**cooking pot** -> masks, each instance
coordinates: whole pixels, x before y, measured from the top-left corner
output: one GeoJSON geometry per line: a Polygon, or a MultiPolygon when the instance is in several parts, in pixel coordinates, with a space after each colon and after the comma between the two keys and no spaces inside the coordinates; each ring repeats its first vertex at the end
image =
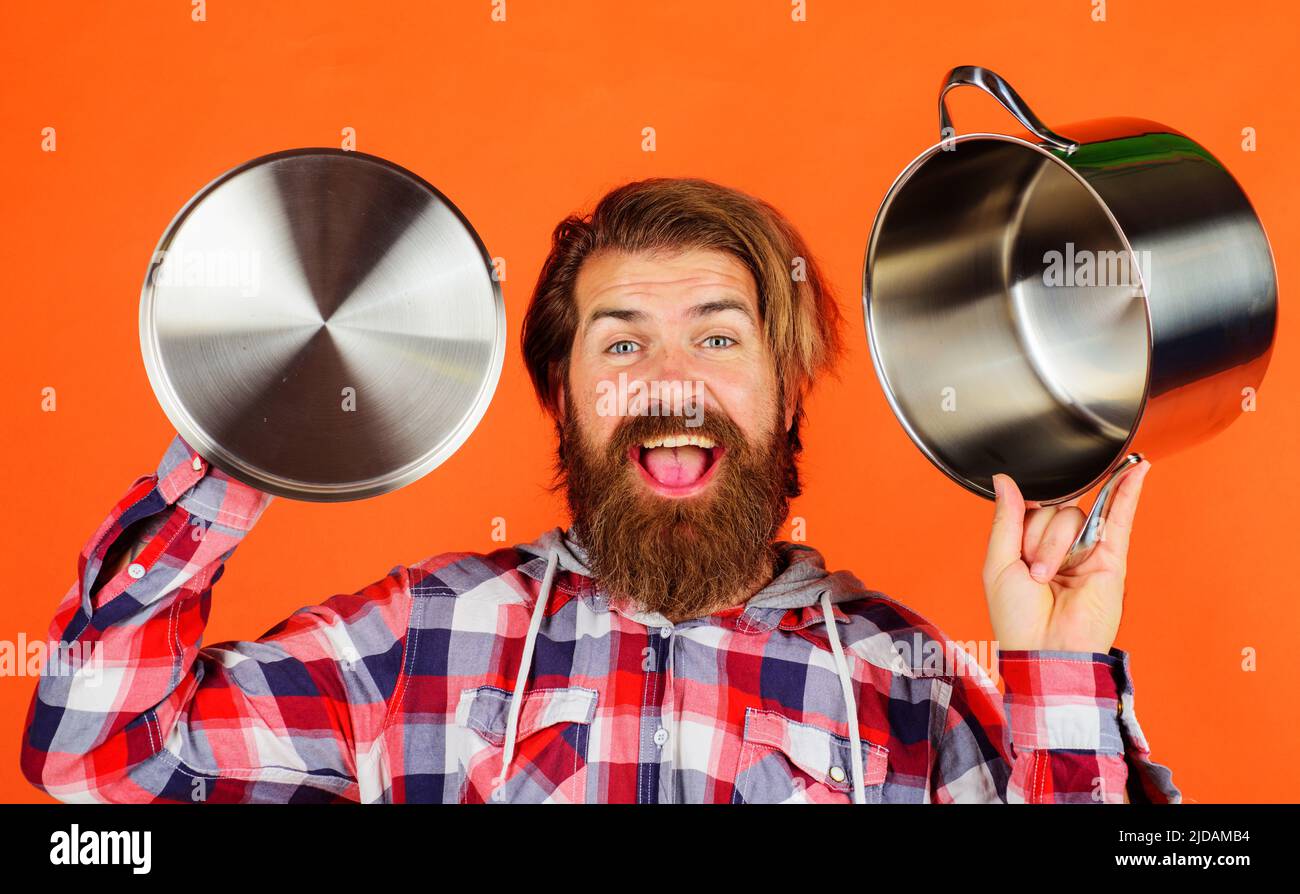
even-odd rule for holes
{"type": "Polygon", "coordinates": [[[490,257],[471,225],[448,198],[420,177],[387,160],[358,152],[312,148],[285,151],[254,159],[221,175],[197,193],[168,226],[149,265],[140,303],[140,338],[148,378],[170,422],[198,453],[230,476],[269,493],[303,500],[336,501],[364,498],[397,489],[427,474],[460,447],[485,412],[499,379],[505,348],[504,303],[490,257]]]}
{"type": "Polygon", "coordinates": [[[1267,237],[1245,194],[1223,164],[1188,136],[1150,120],[1110,118],[1049,130],[1006,81],[987,69],[964,65],[948,73],[939,96],[940,140],[907,165],[886,194],[873,224],[864,263],[864,313],[873,362],[891,408],[914,443],[946,475],[973,493],[993,499],[992,476],[999,471],[1012,476],[1031,505],[1064,504],[1102,485],[1063,567],[1081,562],[1099,539],[1117,480],[1134,465],[1195,444],[1225,428],[1249,406],[1269,364],[1277,321],[1276,273],[1267,237]],[[1027,130],[1022,135],[954,132],[946,105],[947,92],[967,84],[993,95],[1027,130]]]}

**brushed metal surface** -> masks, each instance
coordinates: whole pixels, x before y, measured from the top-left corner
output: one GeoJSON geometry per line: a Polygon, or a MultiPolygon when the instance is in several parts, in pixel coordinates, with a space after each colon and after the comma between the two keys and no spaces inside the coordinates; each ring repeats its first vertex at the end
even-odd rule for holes
{"type": "Polygon", "coordinates": [[[356,500],[394,490],[427,474],[459,448],[482,417],[500,378],[505,342],[504,304],[489,255],[470,224],[448,199],[421,178],[381,158],[337,149],[301,149],[264,156],[225,173],[199,192],[168,227],[150,264],[139,310],[142,352],[154,392],[177,431],[204,457],[236,479],[276,495],[319,501],[356,500]]]}
{"type": "Polygon", "coordinates": [[[1273,350],[1277,321],[1277,274],[1266,234],[1243,191],[1223,165],[1198,144],[1166,125],[1139,119],[1097,119],[1050,131],[1006,82],[989,70],[966,65],[949,72],[939,96],[940,140],[909,163],[888,191],[872,226],[863,271],[864,316],[873,363],[891,407],[910,438],[932,463],[967,490],[992,499],[992,474],[1010,473],[1030,502],[1048,506],[1069,501],[1103,485],[1064,567],[1079,562],[1098,539],[1114,484],[1130,467],[1208,439],[1242,415],[1242,396],[1261,384],[1273,350]],[[992,133],[955,134],[943,99],[956,86],[980,86],[1029,129],[1028,138],[992,133]],[[1094,260],[1092,281],[1059,283],[1044,276],[1050,252],[1094,260]],[[1121,260],[1118,278],[1109,262],[1121,260]]]}
{"type": "Polygon", "coordinates": [[[1036,150],[1014,142],[988,139],[962,143],[955,152],[935,152],[892,198],[872,254],[868,318],[878,370],[901,420],[932,460],[966,484],[991,492],[994,472],[1012,474],[1027,499],[1046,502],[1071,498],[1090,488],[1122,454],[1142,409],[1149,366],[1147,318],[1141,290],[1126,285],[1049,287],[1043,283],[1044,253],[1074,244],[1079,252],[1123,252],[1124,242],[1091,192],[1068,170],[1036,150]]]}

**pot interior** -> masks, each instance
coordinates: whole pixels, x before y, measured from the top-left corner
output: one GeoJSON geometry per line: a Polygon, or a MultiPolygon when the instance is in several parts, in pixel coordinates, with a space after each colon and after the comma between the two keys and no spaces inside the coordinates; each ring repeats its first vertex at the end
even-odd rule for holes
{"type": "Polygon", "coordinates": [[[1149,362],[1149,333],[1139,258],[1133,258],[1098,198],[1061,162],[1022,142],[984,136],[958,139],[952,152],[934,148],[893,190],[876,224],[866,266],[867,320],[875,363],[899,419],[925,454],[960,484],[991,497],[993,473],[1010,473],[1028,500],[1058,503],[1093,487],[1126,450],[1144,405],[1149,362]]]}

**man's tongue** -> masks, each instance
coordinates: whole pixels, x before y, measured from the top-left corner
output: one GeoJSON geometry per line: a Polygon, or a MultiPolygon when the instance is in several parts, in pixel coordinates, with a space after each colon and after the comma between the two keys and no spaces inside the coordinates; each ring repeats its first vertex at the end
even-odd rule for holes
{"type": "Polygon", "coordinates": [[[706,451],[695,444],[676,447],[657,447],[644,452],[642,461],[645,467],[658,482],[670,487],[683,487],[695,483],[705,471],[706,451]]]}

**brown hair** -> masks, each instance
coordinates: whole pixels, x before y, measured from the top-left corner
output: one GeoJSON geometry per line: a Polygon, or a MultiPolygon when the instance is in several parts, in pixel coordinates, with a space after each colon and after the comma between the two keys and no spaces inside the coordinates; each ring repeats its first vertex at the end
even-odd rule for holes
{"type": "Polygon", "coordinates": [[[701,179],[651,178],[622,185],[605,195],[588,216],[570,215],[553,230],[551,248],[536,285],[523,323],[522,348],[529,374],[542,406],[558,417],[558,399],[567,378],[568,361],[577,327],[575,285],[583,262],[591,256],[604,251],[647,252],[710,249],[729,253],[749,268],[757,286],[759,311],[782,393],[795,393],[795,415],[789,438],[796,453],[801,447],[798,434],[804,396],[819,373],[833,371],[843,349],[840,312],[827,283],[801,236],[776,208],[743,192],[701,179]]]}

